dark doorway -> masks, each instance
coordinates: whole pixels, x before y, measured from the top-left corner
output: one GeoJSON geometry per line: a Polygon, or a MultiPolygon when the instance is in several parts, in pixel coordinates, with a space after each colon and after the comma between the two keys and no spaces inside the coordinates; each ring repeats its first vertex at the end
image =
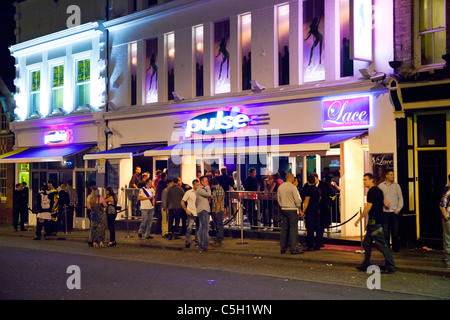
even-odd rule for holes
{"type": "Polygon", "coordinates": [[[418,166],[419,206],[419,214],[420,238],[427,239],[442,239],[442,231],[441,214],[439,208],[439,204],[446,181],[447,174],[446,171],[447,166],[446,159],[446,150],[441,150],[437,151],[418,151],[418,166]]]}

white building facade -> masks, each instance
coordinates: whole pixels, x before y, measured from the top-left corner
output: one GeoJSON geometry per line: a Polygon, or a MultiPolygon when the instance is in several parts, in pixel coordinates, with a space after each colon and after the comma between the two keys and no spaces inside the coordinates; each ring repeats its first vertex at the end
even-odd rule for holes
{"type": "MultiPolygon", "coordinates": [[[[363,173],[375,171],[377,159],[386,159],[382,166],[396,169],[396,128],[393,108],[384,78],[393,72],[388,63],[393,57],[393,1],[335,0],[282,2],[273,0],[244,1],[226,0],[176,0],[110,20],[92,22],[17,44],[10,49],[16,60],[16,121],[11,125],[16,137],[16,154],[4,157],[1,161],[16,163],[18,178],[22,173],[20,163],[29,163],[28,172],[31,186],[36,187],[44,180],[44,172],[56,172],[50,179],[72,179],[80,192],[91,182],[101,186],[111,185],[117,190],[121,204],[125,203],[124,189],[128,186],[134,167],[138,165],[153,175],[156,169],[168,168],[169,176],[179,176],[189,185],[198,172],[226,166],[231,171],[239,171],[243,182],[248,167],[257,167],[259,176],[268,170],[294,173],[303,184],[309,173],[316,172],[323,178],[340,170],[341,194],[341,222],[346,221],[364,206],[363,173]]],[[[342,227],[342,236],[359,236],[360,230],[349,223],[342,227]]]]}

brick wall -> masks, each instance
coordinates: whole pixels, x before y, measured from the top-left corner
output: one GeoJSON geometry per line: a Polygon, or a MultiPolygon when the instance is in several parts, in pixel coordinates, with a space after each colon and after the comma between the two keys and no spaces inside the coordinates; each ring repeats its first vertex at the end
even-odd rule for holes
{"type": "Polygon", "coordinates": [[[414,56],[413,53],[413,0],[394,0],[394,50],[395,60],[404,62],[404,64],[408,63],[413,63],[414,56]]]}

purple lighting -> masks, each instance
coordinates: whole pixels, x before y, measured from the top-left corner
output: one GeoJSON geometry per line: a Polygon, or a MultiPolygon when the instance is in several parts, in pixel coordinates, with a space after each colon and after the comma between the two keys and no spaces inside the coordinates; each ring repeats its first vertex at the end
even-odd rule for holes
{"type": "Polygon", "coordinates": [[[323,130],[338,129],[361,128],[369,127],[371,123],[370,114],[370,96],[365,96],[353,98],[335,99],[323,101],[323,130]]]}

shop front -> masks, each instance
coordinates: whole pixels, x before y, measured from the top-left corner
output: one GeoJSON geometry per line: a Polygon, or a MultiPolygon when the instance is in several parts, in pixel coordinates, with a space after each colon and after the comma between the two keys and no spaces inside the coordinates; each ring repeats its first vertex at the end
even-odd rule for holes
{"type": "MultiPolygon", "coordinates": [[[[245,180],[249,168],[254,167],[257,171],[257,177],[260,181],[269,173],[293,173],[303,186],[308,175],[315,171],[322,180],[329,182],[333,179],[340,185],[340,221],[346,221],[357,213],[364,205],[365,192],[362,180],[364,172],[372,172],[371,154],[390,154],[396,160],[395,123],[392,107],[387,90],[373,91],[369,89],[356,93],[340,92],[330,96],[318,95],[305,98],[292,96],[287,100],[273,99],[243,101],[205,107],[205,103],[187,106],[189,110],[178,110],[164,114],[141,114],[139,118],[126,118],[122,112],[117,111],[106,114],[108,125],[115,134],[111,138],[116,147],[128,146],[131,142],[145,144],[154,141],[167,141],[167,146],[145,149],[142,156],[152,162],[155,170],[157,160],[166,161],[169,178],[178,176],[189,185],[196,176],[226,166],[230,175],[236,171],[238,185],[245,180]],[[149,128],[144,135],[140,131],[131,136],[132,128],[149,128]]],[[[121,160],[127,169],[123,171],[121,162],[118,170],[122,187],[130,180],[133,170],[132,159],[121,160]]],[[[341,235],[347,237],[360,236],[360,230],[348,222],[341,230],[341,235]]],[[[154,179],[154,169],[150,174],[154,179]]],[[[88,154],[85,159],[93,156],[88,154]]]]}
{"type": "Polygon", "coordinates": [[[85,228],[89,227],[86,211],[85,201],[90,186],[96,185],[102,179],[97,169],[96,161],[82,159],[84,155],[98,150],[97,127],[93,124],[62,123],[54,127],[44,125],[46,121],[36,120],[43,126],[38,126],[34,123],[13,123],[16,136],[16,149],[12,152],[6,154],[0,159],[1,163],[15,164],[16,182],[26,182],[29,188],[29,225],[36,225],[36,216],[32,211],[37,209],[40,199],[39,192],[44,184],[51,181],[58,190],[62,183],[71,185],[76,190],[77,204],[73,212],[69,212],[68,224],[67,228],[85,228]]]}

